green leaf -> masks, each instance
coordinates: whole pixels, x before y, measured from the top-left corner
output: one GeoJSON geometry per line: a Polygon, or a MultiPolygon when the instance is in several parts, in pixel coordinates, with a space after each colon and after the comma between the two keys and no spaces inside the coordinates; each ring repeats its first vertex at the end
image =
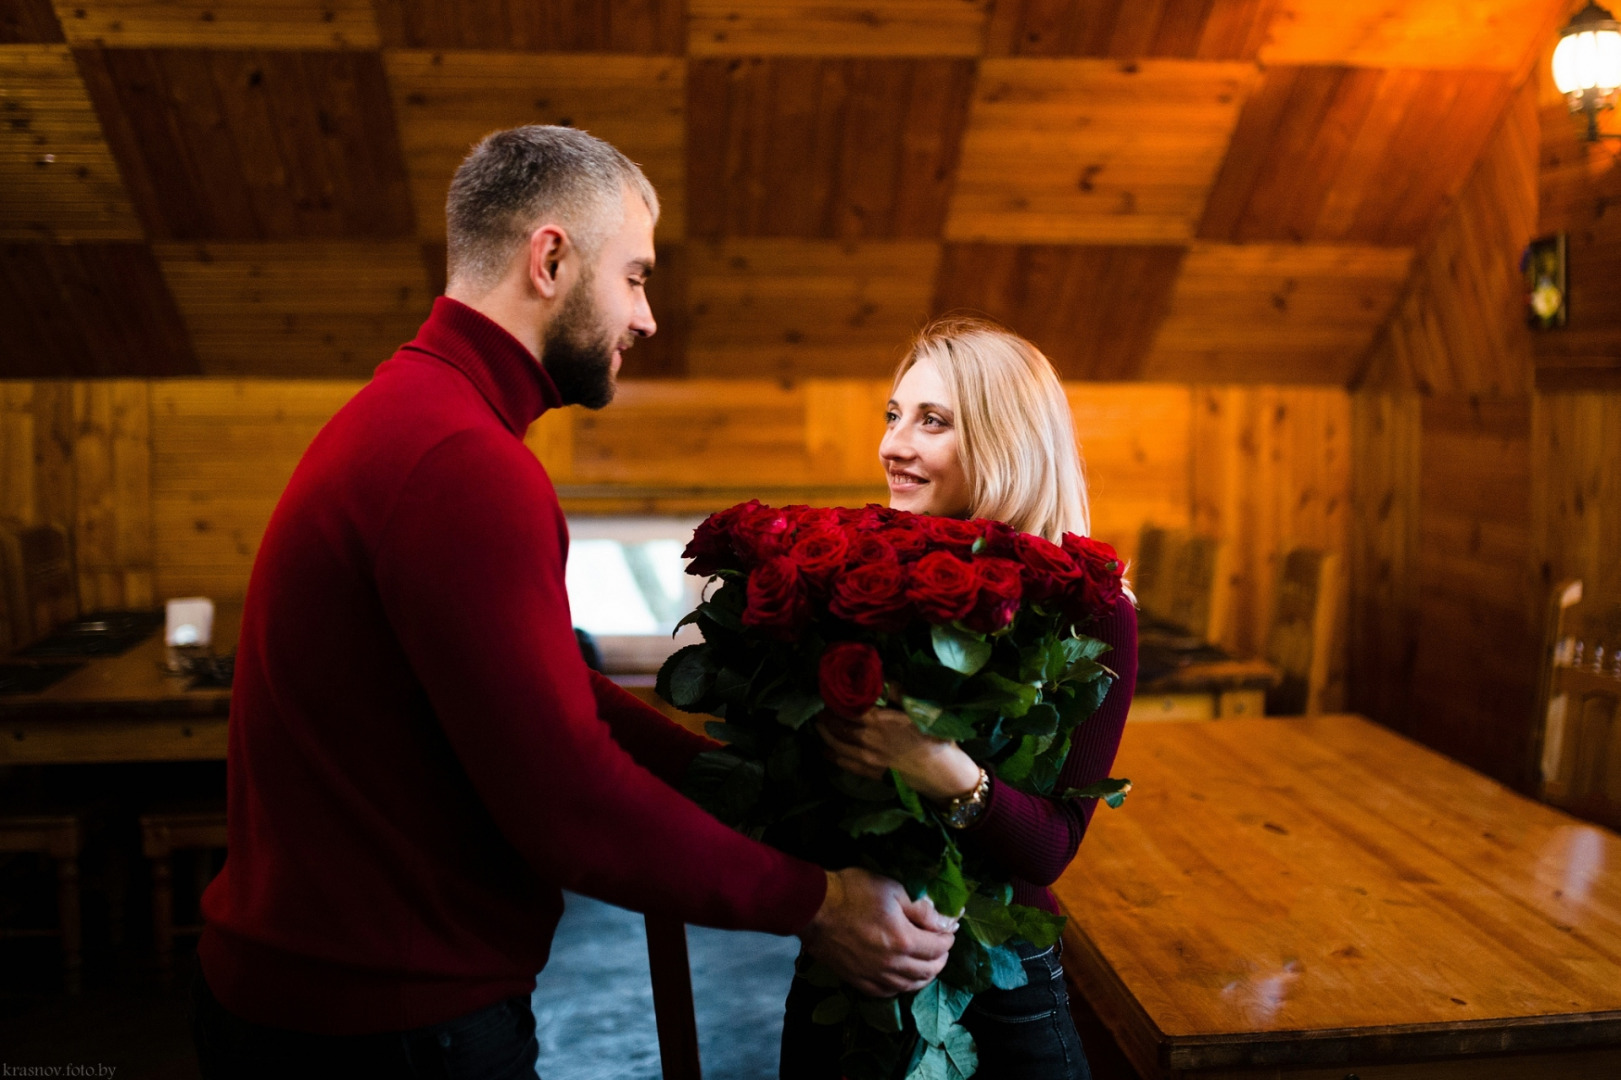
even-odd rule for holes
{"type": "Polygon", "coordinates": [[[758,802],[764,781],[764,767],[757,761],[744,760],[731,750],[709,750],[696,755],[684,774],[680,790],[723,823],[737,827],[745,822],[758,802]]]}
{"type": "Polygon", "coordinates": [[[912,1071],[907,1074],[905,1080],[959,1080],[961,1074],[951,1063],[944,1047],[930,1044],[912,1071]]]}
{"type": "Polygon", "coordinates": [[[1111,808],[1117,808],[1122,805],[1132,786],[1132,782],[1128,779],[1109,778],[1090,785],[1078,788],[1069,788],[1062,795],[1062,799],[1091,798],[1100,799],[1111,808]]]}
{"type": "Polygon", "coordinates": [[[722,588],[715,597],[700,604],[697,611],[722,627],[739,633],[744,629],[741,616],[741,607],[735,609],[730,605],[723,602],[722,597],[726,595],[728,589],[722,588]]]}
{"type": "Polygon", "coordinates": [[[952,626],[936,625],[931,629],[931,637],[934,653],[944,667],[970,677],[979,672],[990,659],[993,649],[992,644],[981,635],[961,631],[952,626]]]}
{"type": "Polygon", "coordinates": [[[796,692],[787,696],[777,709],[777,722],[793,730],[797,730],[813,717],[824,710],[825,706],[819,695],[813,692],[796,692]]]}
{"type": "Polygon", "coordinates": [[[971,991],[952,986],[938,978],[916,993],[911,1010],[920,1037],[929,1043],[940,1045],[945,1043],[948,1032],[965,1012],[974,997],[971,991]]]}
{"type": "Polygon", "coordinates": [[[949,918],[957,918],[962,912],[968,899],[969,891],[962,872],[961,856],[953,844],[947,848],[936,876],[928,885],[927,891],[937,911],[949,918]]]}
{"type": "Polygon", "coordinates": [[[1021,958],[1013,948],[1004,945],[985,949],[989,962],[991,983],[998,989],[1009,990],[1025,986],[1028,980],[1021,958]]]}
{"type": "Polygon", "coordinates": [[[925,814],[919,796],[902,777],[898,771],[891,769],[889,775],[901,803],[915,820],[921,821],[925,820],[925,814]]]}
{"type": "Polygon", "coordinates": [[[833,770],[829,779],[831,786],[840,793],[855,800],[867,802],[888,802],[895,794],[894,788],[887,782],[858,776],[843,770],[833,770]]]}
{"type": "Polygon", "coordinates": [[[999,778],[1009,783],[1018,784],[1028,776],[1034,764],[1040,741],[1037,736],[1027,736],[1022,739],[1018,748],[1012,755],[997,766],[996,771],[999,778]]]}
{"type": "Polygon", "coordinates": [[[754,732],[743,726],[708,720],[704,725],[705,732],[711,738],[724,744],[740,744],[745,747],[752,747],[755,743],[754,732]]]}
{"type": "Polygon", "coordinates": [[[1077,647],[1072,661],[1078,659],[1095,660],[1112,648],[1101,640],[1077,634],[1067,641],[1077,647]]]}
{"type": "Polygon", "coordinates": [[[688,624],[695,623],[702,617],[702,613],[701,609],[694,609],[679,620],[672,631],[671,637],[674,638],[681,628],[688,624]]]}
{"type": "Polygon", "coordinates": [[[1018,682],[994,672],[985,672],[972,684],[981,693],[975,700],[995,705],[1002,717],[1013,718],[1023,717],[1039,698],[1040,692],[1038,687],[1026,682],[1018,682]]]}
{"type": "Polygon", "coordinates": [[[749,677],[728,666],[722,666],[715,674],[711,689],[716,697],[728,702],[735,701],[741,704],[746,702],[750,681],[749,677]]]}
{"type": "Polygon", "coordinates": [[[883,835],[894,831],[909,822],[915,820],[912,814],[905,809],[892,808],[860,815],[845,822],[844,827],[851,837],[867,835],[883,835]]]}
{"type": "Polygon", "coordinates": [[[832,1025],[840,1023],[848,1017],[851,1010],[850,1000],[841,992],[837,992],[819,1002],[811,1014],[812,1023],[823,1025],[832,1025]]]}
{"type": "Polygon", "coordinates": [[[1067,920],[1065,916],[1054,914],[1041,909],[1022,905],[1010,905],[1009,912],[1017,925],[1017,936],[1040,949],[1045,949],[1058,941],[1067,920]]]}
{"type": "Polygon", "coordinates": [[[902,696],[902,708],[920,730],[937,738],[960,741],[974,737],[976,733],[972,722],[933,703],[908,696],[902,696]]]}
{"type": "Polygon", "coordinates": [[[801,974],[812,986],[823,989],[835,989],[841,985],[840,976],[827,964],[818,960],[811,963],[801,974]]]}
{"type": "Polygon", "coordinates": [[[978,1068],[977,1047],[971,1033],[962,1024],[956,1024],[948,1032],[943,1046],[951,1063],[963,1077],[972,1077],[978,1068]]]}
{"type": "Polygon", "coordinates": [[[696,644],[677,651],[666,663],[660,673],[659,680],[666,683],[660,694],[678,708],[690,709],[699,705],[710,689],[717,668],[713,648],[707,644],[696,644]]]}
{"type": "Polygon", "coordinates": [[[900,1033],[903,1025],[898,998],[877,999],[862,997],[857,1004],[857,1010],[868,1025],[880,1031],[891,1033],[900,1033]]]}
{"type": "Polygon", "coordinates": [[[968,898],[961,922],[979,941],[987,946],[1001,945],[1018,933],[1018,925],[1007,904],[975,892],[968,898]]]}
{"type": "Polygon", "coordinates": [[[1004,725],[1004,730],[1011,734],[1044,736],[1051,736],[1057,731],[1060,723],[1060,714],[1057,708],[1045,702],[1034,704],[1022,717],[1011,718],[1004,725]]]}

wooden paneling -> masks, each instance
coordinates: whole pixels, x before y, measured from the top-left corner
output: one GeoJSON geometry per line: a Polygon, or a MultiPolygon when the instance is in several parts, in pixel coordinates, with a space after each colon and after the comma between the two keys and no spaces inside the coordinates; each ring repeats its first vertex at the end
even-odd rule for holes
{"type": "Polygon", "coordinates": [[[706,196],[693,204],[690,232],[695,236],[779,236],[857,238],[937,237],[941,229],[966,117],[974,69],[968,61],[772,58],[693,61],[689,74],[688,149],[690,187],[706,196]]]}
{"type": "Polygon", "coordinates": [[[1356,3],[1343,0],[1282,0],[1259,58],[1266,64],[1348,64],[1373,67],[1474,68],[1521,73],[1540,48],[1541,43],[1574,8],[1564,0],[1412,0],[1402,4],[1356,3]]]}
{"type": "Polygon", "coordinates": [[[1200,225],[1199,235],[1207,239],[1382,244],[1407,248],[1419,243],[1466,178],[1496,124],[1510,90],[1509,76],[1495,72],[1462,72],[1270,66],[1246,104],[1200,225]]]}
{"type": "Polygon", "coordinates": [[[430,288],[416,244],[305,243],[301,244],[157,244],[156,251],[205,373],[363,378],[415,334],[430,304],[430,288]]]}
{"type": "Polygon", "coordinates": [[[1068,241],[1102,243],[1177,241],[1191,236],[1256,72],[1252,65],[1161,60],[1140,61],[1007,59],[982,61],[946,227],[948,239],[1047,243],[1068,241]]]}
{"type": "Polygon", "coordinates": [[[409,48],[527,50],[546,52],[681,54],[684,36],[681,0],[598,0],[589,4],[571,0],[525,0],[521,4],[500,0],[374,0],[385,45],[409,48]]]}
{"type": "Polygon", "coordinates": [[[195,380],[154,383],[151,390],[151,512],[158,598],[202,594],[221,601],[242,598],[254,557],[268,519],[302,453],[323,424],[351,397],[361,384],[341,381],[315,382],[195,380]]]}
{"type": "Polygon", "coordinates": [[[78,51],[80,66],[148,236],[154,239],[284,239],[410,236],[411,210],[381,59],[375,52],[273,52],[258,50],[87,49],[78,51]]]}
{"type": "Polygon", "coordinates": [[[686,375],[689,331],[688,264],[685,247],[679,244],[657,244],[655,273],[647,279],[646,294],[658,328],[652,337],[637,340],[632,351],[625,356],[622,377],[627,379],[676,378],[686,375]]]}
{"type": "Polygon", "coordinates": [[[1065,384],[1086,471],[1092,521],[1092,535],[1112,544],[1127,561],[1135,558],[1140,530],[1145,523],[1185,529],[1191,521],[1193,496],[1190,458],[1192,453],[1194,394],[1188,388],[1167,385],[1087,383],[1065,384]]]}
{"type": "Polygon", "coordinates": [[[1531,581],[1531,402],[1526,396],[1491,398],[1453,394],[1426,397],[1423,402],[1418,556],[1416,562],[1420,594],[1410,733],[1422,741],[1507,782],[1522,785],[1535,695],[1542,603],[1531,581]]]}
{"type": "Polygon", "coordinates": [[[1406,249],[1349,246],[1239,245],[1196,243],[1189,252],[1173,292],[1170,311],[1142,365],[1142,377],[1161,380],[1346,383],[1399,298],[1412,256],[1406,249]]]}
{"type": "Polygon", "coordinates": [[[69,49],[60,45],[0,45],[0,191],[0,239],[53,240],[57,241],[142,239],[142,232],[69,49]]]}
{"type": "Polygon", "coordinates": [[[15,243],[0,245],[0,378],[129,375],[175,375],[196,373],[199,369],[184,327],[152,252],[142,243],[60,245],[15,243]]]}
{"type": "Polygon", "coordinates": [[[1166,57],[1211,60],[1250,60],[1257,56],[1279,0],[1230,0],[1216,4],[1210,0],[1097,0],[1080,4],[1069,0],[997,0],[987,33],[988,55],[1109,57],[1113,58],[1166,57]]]}
{"type": "Polygon", "coordinates": [[[936,243],[893,241],[844,245],[833,241],[737,239],[687,244],[690,319],[688,369],[694,376],[837,376],[888,377],[911,337],[928,317],[941,250],[936,243]]]}
{"type": "Polygon", "coordinates": [[[1418,646],[1417,619],[1421,598],[1416,564],[1419,542],[1421,423],[1421,401],[1417,393],[1360,391],[1352,395],[1352,501],[1348,629],[1349,647],[1347,682],[1349,708],[1402,731],[1410,728],[1412,683],[1418,646]]]}
{"type": "Polygon", "coordinates": [[[934,309],[987,316],[1015,329],[1040,347],[1066,379],[1127,380],[1138,374],[1144,356],[1169,309],[1170,296],[1186,251],[1177,246],[1024,246],[989,244],[948,244],[945,249],[934,309]]]}
{"type": "Polygon", "coordinates": [[[1531,389],[1530,336],[1524,325],[1524,285],[1519,269],[1520,254],[1534,232],[1537,201],[1535,163],[1537,119],[1533,89],[1525,88],[1515,96],[1457,202],[1425,242],[1404,299],[1370,358],[1360,381],[1369,388],[1524,394],[1531,389]]]}
{"type": "MultiPolygon", "coordinates": [[[[1569,319],[1565,327],[1532,335],[1537,387],[1548,390],[1602,389],[1621,392],[1621,211],[1621,157],[1615,139],[1596,145],[1579,141],[1583,129],[1579,119],[1571,116],[1561,100],[1541,108],[1540,199],[1538,234],[1567,233],[1569,319]]],[[[1621,126],[1611,113],[1605,130],[1621,134],[1621,126]]]]}
{"type": "MultiPolygon", "coordinates": [[[[1218,639],[1236,653],[1260,654],[1271,613],[1273,592],[1282,557],[1293,547],[1308,547],[1344,556],[1349,548],[1352,432],[1349,396],[1339,389],[1206,387],[1195,390],[1189,463],[1192,479],[1192,528],[1205,534],[1230,540],[1228,565],[1232,578],[1228,625],[1220,629],[1218,639]]],[[[1335,643],[1323,706],[1332,710],[1345,702],[1343,637],[1335,643]]],[[[1345,613],[1347,584],[1336,582],[1335,611],[1345,613]]]]}
{"type": "Polygon", "coordinates": [[[694,56],[753,56],[776,55],[843,56],[978,56],[983,49],[986,15],[995,0],[688,0],[688,53],[694,56]]]}
{"type": "Polygon", "coordinates": [[[474,143],[495,130],[527,123],[552,123],[582,128],[612,143],[640,165],[659,193],[662,213],[657,229],[659,238],[679,238],[685,229],[685,186],[682,161],[685,66],[678,60],[636,56],[540,55],[511,52],[404,52],[385,54],[420,236],[441,240],[445,234],[445,199],[452,175],[474,143]]]}
{"type": "Polygon", "coordinates": [[[127,0],[58,0],[58,11],[66,37],[72,44],[117,47],[167,47],[340,49],[376,47],[379,43],[376,20],[369,0],[127,0]]]}
{"type": "Polygon", "coordinates": [[[64,39],[61,28],[50,0],[0,0],[0,44],[35,43],[61,43],[64,39]]]}
{"type": "Polygon", "coordinates": [[[1621,479],[1621,393],[1540,393],[1535,400],[1532,424],[1534,582],[1539,599],[1550,595],[1555,584],[1568,579],[1582,579],[1591,595],[1614,595],[1621,590],[1621,479]]]}

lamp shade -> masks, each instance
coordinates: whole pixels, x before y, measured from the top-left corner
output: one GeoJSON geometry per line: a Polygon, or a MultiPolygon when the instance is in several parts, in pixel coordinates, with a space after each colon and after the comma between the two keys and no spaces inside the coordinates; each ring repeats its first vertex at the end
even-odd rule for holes
{"type": "Polygon", "coordinates": [[[1590,91],[1605,95],[1621,87],[1621,27],[1607,10],[1591,2],[1564,30],[1553,56],[1553,75],[1556,86],[1562,94],[1570,95],[1590,91]]]}

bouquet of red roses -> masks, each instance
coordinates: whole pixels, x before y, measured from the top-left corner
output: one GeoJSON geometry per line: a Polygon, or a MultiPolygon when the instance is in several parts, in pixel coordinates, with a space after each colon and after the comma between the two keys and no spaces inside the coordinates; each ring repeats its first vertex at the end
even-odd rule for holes
{"type": "MultiPolygon", "coordinates": [[[[917,994],[882,1000],[864,997],[815,966],[808,977],[828,992],[812,1019],[841,1027],[844,1072],[852,1080],[962,1080],[977,1068],[972,1038],[958,1021],[975,992],[1024,984],[1023,964],[1008,943],[1019,938],[1045,948],[1059,937],[1063,918],[1010,902],[1011,887],[990,861],[960,849],[956,834],[892,769],[884,781],[861,778],[828,764],[810,722],[823,711],[856,718],[878,703],[900,708],[926,733],[953,740],[1007,785],[1051,796],[1076,728],[1100,706],[1114,675],[1099,659],[1107,647],[1083,631],[1121,595],[1121,565],[1110,546],[1071,534],[1058,545],[994,521],[924,517],[873,505],[859,510],[768,506],[752,501],[713,515],[699,526],[685,552],[690,573],[720,582],[682,623],[697,622],[705,640],[673,653],[658,675],[658,692],[676,707],[717,717],[707,728],[725,747],[699,755],[686,776],[686,792],[722,820],[783,850],[830,868],[861,865],[901,881],[914,896],[925,894],[963,927],[941,976],[917,994]]],[[[1129,783],[1111,780],[1062,797],[1097,797],[1117,806],[1129,783]]]]}

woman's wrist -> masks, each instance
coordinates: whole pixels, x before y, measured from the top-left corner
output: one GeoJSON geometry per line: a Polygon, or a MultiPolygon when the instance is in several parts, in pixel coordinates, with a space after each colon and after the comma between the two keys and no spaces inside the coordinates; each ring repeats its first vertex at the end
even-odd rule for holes
{"type": "Polygon", "coordinates": [[[945,743],[914,772],[903,770],[902,777],[922,796],[938,806],[945,806],[956,800],[970,796],[978,786],[980,779],[980,769],[977,763],[955,743],[945,743]]]}

